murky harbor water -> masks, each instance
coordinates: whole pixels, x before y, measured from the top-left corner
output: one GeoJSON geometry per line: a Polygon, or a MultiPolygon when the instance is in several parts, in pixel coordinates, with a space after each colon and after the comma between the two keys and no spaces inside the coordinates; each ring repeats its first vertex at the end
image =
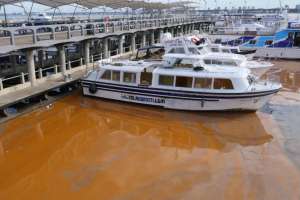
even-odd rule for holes
{"type": "Polygon", "coordinates": [[[83,97],[78,93],[67,97],[53,104],[0,125],[0,199],[6,200],[23,199],[39,200],[66,199],[164,199],[231,199],[300,199],[300,131],[299,127],[300,101],[300,74],[299,63],[279,61],[269,75],[270,78],[280,80],[285,87],[263,110],[256,113],[218,113],[180,112],[151,107],[107,101],[83,97]]]}

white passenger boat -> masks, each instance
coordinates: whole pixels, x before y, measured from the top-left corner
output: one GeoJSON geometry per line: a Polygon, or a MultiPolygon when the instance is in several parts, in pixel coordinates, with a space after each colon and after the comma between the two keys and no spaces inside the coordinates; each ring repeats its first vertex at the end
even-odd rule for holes
{"type": "Polygon", "coordinates": [[[186,37],[189,39],[196,45],[200,47],[202,46],[206,46],[206,48],[212,52],[217,53],[224,53],[233,54],[244,55],[247,59],[251,59],[254,57],[256,50],[241,50],[238,46],[224,45],[220,43],[216,43],[212,42],[210,38],[205,34],[201,34],[197,31],[196,30],[193,34],[193,35],[186,37]]]}
{"type": "Polygon", "coordinates": [[[247,68],[201,66],[201,62],[193,65],[184,67],[184,59],[181,63],[177,62],[170,65],[166,62],[155,62],[135,61],[106,64],[99,66],[99,69],[89,73],[87,77],[82,80],[83,94],[89,96],[122,101],[163,107],[169,109],[201,111],[249,110],[254,111],[261,107],[281,88],[280,84],[269,82],[260,82],[255,80],[247,68]],[[177,65],[183,64],[181,67],[177,65]]]}
{"type": "Polygon", "coordinates": [[[206,46],[208,45],[200,45],[196,46],[189,38],[183,37],[179,37],[175,38],[164,40],[165,52],[164,59],[168,61],[174,61],[178,59],[185,59],[187,63],[185,64],[192,64],[196,62],[202,62],[202,66],[206,67],[210,66],[215,67],[221,66],[226,67],[249,68],[253,74],[260,77],[268,71],[268,70],[274,65],[268,62],[250,60],[243,55],[234,54],[230,53],[211,52],[206,46]]]}

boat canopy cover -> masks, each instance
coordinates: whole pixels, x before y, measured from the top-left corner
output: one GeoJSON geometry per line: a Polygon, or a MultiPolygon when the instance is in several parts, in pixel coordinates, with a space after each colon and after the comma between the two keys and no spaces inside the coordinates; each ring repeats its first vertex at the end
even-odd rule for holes
{"type": "MultiPolygon", "coordinates": [[[[32,2],[44,5],[50,7],[55,8],[66,5],[75,4],[85,7],[89,9],[90,9],[98,7],[108,7],[116,9],[121,8],[128,8],[137,9],[141,8],[150,9],[168,9],[178,7],[184,7],[193,2],[188,1],[184,1],[169,3],[155,2],[151,2],[143,0],[90,0],[86,1],[70,0],[34,0],[30,1],[32,2]]],[[[0,0],[0,6],[14,4],[24,2],[24,0],[0,0]]]]}

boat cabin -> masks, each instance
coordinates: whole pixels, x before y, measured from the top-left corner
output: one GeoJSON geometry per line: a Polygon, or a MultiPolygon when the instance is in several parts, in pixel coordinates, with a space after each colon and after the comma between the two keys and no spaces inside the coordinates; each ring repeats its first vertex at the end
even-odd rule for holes
{"type": "Polygon", "coordinates": [[[121,63],[117,63],[113,64],[108,64],[100,67],[95,78],[98,82],[105,82],[115,84],[119,84],[131,86],[160,88],[176,90],[199,91],[217,91],[221,90],[226,92],[244,90],[249,87],[250,83],[247,78],[249,75],[249,70],[245,69],[237,69],[225,67],[202,69],[204,68],[199,69],[191,67],[192,66],[167,68],[159,64],[140,63],[122,65],[121,63]]]}
{"type": "MultiPolygon", "coordinates": [[[[191,53],[193,54],[183,54],[177,53],[171,54],[173,53],[168,53],[163,56],[164,60],[164,65],[172,67],[174,65],[180,65],[176,67],[178,67],[182,65],[186,65],[187,64],[192,65],[196,63],[201,66],[204,67],[212,66],[216,67],[220,66],[235,67],[240,66],[245,60],[246,62],[246,58],[236,54],[232,54],[228,55],[223,53],[218,53],[216,56],[216,53],[208,53],[203,55],[197,54],[191,53]]],[[[197,51],[196,49],[195,52],[197,51]]]]}

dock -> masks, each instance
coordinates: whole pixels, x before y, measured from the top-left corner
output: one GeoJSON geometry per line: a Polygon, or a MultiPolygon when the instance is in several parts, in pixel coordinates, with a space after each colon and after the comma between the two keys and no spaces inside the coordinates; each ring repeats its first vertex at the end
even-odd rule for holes
{"type": "MultiPolygon", "coordinates": [[[[70,24],[48,25],[21,27],[1,27],[0,31],[7,34],[0,36],[0,55],[10,54],[12,52],[20,52],[15,55],[10,55],[11,63],[16,63],[18,58],[23,55],[26,59],[26,71],[22,71],[12,76],[0,77],[0,108],[3,109],[28,98],[41,94],[45,92],[80,80],[86,73],[98,60],[107,59],[113,56],[118,56],[135,52],[137,48],[159,43],[161,35],[166,32],[170,32],[174,36],[189,34],[196,30],[201,30],[208,29],[210,24],[213,23],[211,19],[194,16],[159,19],[135,20],[128,20],[114,21],[110,23],[98,22],[92,22],[70,24]],[[40,64],[45,62],[45,56],[48,48],[54,48],[57,55],[57,63],[46,67],[40,64]],[[77,44],[83,49],[79,51],[79,58],[73,59],[67,54],[72,44],[77,44]],[[116,48],[111,48],[112,40],[118,41],[116,48]]],[[[8,67],[11,67],[18,71],[18,65],[8,67]]]]}

